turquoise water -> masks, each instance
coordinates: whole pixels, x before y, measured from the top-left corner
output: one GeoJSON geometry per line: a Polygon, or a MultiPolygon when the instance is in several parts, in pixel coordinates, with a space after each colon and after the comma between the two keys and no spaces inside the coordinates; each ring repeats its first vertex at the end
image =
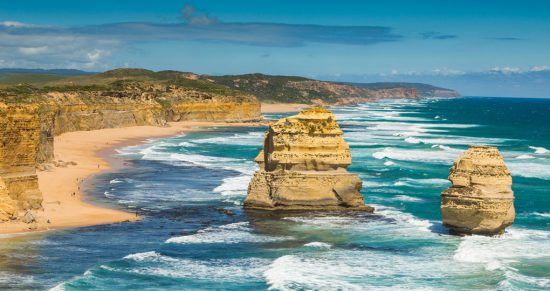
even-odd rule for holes
{"type": "MultiPolygon", "coordinates": [[[[138,212],[146,218],[141,222],[83,228],[46,234],[33,240],[0,245],[0,289],[109,290],[174,290],[191,289],[262,290],[345,290],[384,289],[445,290],[468,289],[497,290],[550,290],[550,125],[550,99],[462,98],[434,100],[396,100],[333,109],[352,149],[353,164],[349,170],[358,173],[364,182],[362,192],[367,203],[376,207],[375,214],[268,214],[243,211],[241,207],[249,180],[256,167],[253,160],[262,145],[264,128],[219,128],[206,132],[196,132],[177,137],[149,141],[143,145],[119,149],[119,156],[127,160],[131,168],[96,177],[89,192],[90,200],[138,212]],[[498,145],[513,175],[517,214],[515,223],[503,236],[491,237],[474,236],[462,237],[450,236],[440,222],[439,193],[450,185],[446,178],[452,162],[470,144],[498,145]],[[222,209],[232,209],[235,215],[226,215],[222,209]]],[[[268,118],[279,118],[286,114],[270,114],[268,118]]]]}

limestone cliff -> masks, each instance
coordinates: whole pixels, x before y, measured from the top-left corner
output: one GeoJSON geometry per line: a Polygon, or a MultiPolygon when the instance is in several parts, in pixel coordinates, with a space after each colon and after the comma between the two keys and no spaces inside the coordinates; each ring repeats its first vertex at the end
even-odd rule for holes
{"type": "Polygon", "coordinates": [[[497,148],[485,146],[472,146],[456,160],[450,171],[449,179],[452,183],[452,187],[442,192],[441,197],[441,207],[443,224],[455,233],[476,234],[485,234],[489,235],[502,233],[506,227],[512,224],[515,218],[514,197],[511,187],[512,183],[512,178],[497,148]]]}
{"type": "Polygon", "coordinates": [[[0,103],[0,220],[6,220],[16,216],[19,210],[41,209],[42,196],[38,188],[38,180],[35,169],[36,157],[39,141],[40,127],[39,120],[36,118],[38,109],[38,105],[16,105],[8,106],[4,103],[0,103]]]}
{"type": "Polygon", "coordinates": [[[200,121],[216,121],[243,122],[261,119],[260,104],[254,96],[234,90],[230,90],[192,81],[168,80],[150,78],[146,79],[120,78],[120,72],[109,72],[103,76],[80,80],[72,79],[69,83],[41,88],[23,85],[0,89],[0,221],[8,220],[20,215],[23,210],[41,209],[42,196],[39,190],[35,169],[37,164],[53,161],[54,136],[67,132],[144,125],[166,126],[167,122],[191,120],[200,121]]]}
{"type": "Polygon", "coordinates": [[[357,175],[347,172],[347,168],[351,163],[351,157],[349,147],[342,137],[342,131],[338,125],[332,112],[321,108],[315,108],[303,111],[297,115],[282,119],[269,127],[264,140],[264,148],[256,159],[260,167],[251,180],[244,206],[251,209],[286,210],[354,210],[373,211],[372,207],[366,206],[360,193],[362,182],[357,175]]]}

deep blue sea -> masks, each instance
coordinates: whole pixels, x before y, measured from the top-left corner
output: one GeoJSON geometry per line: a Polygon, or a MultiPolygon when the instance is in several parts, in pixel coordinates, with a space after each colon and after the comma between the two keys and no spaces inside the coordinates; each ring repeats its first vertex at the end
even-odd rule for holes
{"type": "MultiPolygon", "coordinates": [[[[349,169],[362,177],[365,201],[376,208],[375,214],[273,214],[244,212],[242,206],[250,177],[257,167],[253,161],[261,147],[265,127],[242,128],[226,127],[169,138],[151,140],[142,145],[118,149],[117,156],[130,164],[128,168],[95,177],[88,192],[89,201],[138,212],[146,218],[142,221],[53,232],[29,238],[11,239],[0,244],[0,289],[107,290],[346,290],[466,290],[550,290],[550,99],[500,98],[468,98],[452,99],[394,100],[333,109],[351,147],[353,164],[349,169]],[[446,179],[452,163],[471,144],[497,145],[512,173],[517,215],[515,224],[507,229],[504,235],[492,237],[476,236],[459,237],[448,235],[440,220],[439,194],[451,184],[446,179]],[[224,214],[224,209],[233,211],[234,215],[224,214]]],[[[279,118],[289,114],[268,114],[268,118],[279,118]]]]}

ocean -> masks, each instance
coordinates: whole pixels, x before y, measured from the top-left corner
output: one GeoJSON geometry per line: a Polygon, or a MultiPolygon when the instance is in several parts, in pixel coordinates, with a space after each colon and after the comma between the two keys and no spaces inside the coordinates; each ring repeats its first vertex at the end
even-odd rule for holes
{"type": "MultiPolygon", "coordinates": [[[[251,176],[257,168],[253,160],[261,148],[265,127],[240,128],[225,127],[168,138],[150,140],[145,144],[118,149],[116,156],[125,160],[129,167],[97,176],[91,181],[87,191],[88,201],[135,212],[146,217],[143,221],[52,232],[0,245],[0,289],[105,290],[338,290],[459,290],[470,289],[493,290],[549,290],[550,283],[550,99],[468,97],[450,99],[390,100],[333,109],[351,148],[353,163],[349,170],[362,177],[365,202],[377,208],[374,213],[273,214],[243,211],[242,205],[251,176]],[[450,236],[440,222],[439,193],[451,185],[447,178],[452,163],[471,144],[495,145],[499,148],[512,174],[517,215],[514,223],[502,236],[450,236]]],[[[266,114],[267,118],[276,119],[290,114],[266,114]]]]}

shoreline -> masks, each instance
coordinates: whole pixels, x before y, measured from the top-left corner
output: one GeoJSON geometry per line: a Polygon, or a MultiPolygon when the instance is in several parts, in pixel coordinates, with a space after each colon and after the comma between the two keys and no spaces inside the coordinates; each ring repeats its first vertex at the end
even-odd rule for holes
{"type": "Polygon", "coordinates": [[[238,123],[216,122],[182,121],[184,122],[169,122],[170,127],[141,126],[70,132],[54,137],[54,154],[55,160],[59,160],[76,162],[76,165],[70,165],[66,167],[56,167],[48,171],[37,171],[39,186],[43,196],[43,211],[34,211],[39,221],[35,224],[28,224],[21,222],[6,222],[0,224],[0,239],[37,234],[55,230],[137,221],[143,218],[134,213],[114,208],[112,205],[100,205],[90,202],[85,192],[86,182],[101,173],[118,170],[124,167],[123,160],[111,156],[117,148],[145,143],[148,139],[168,137],[195,131],[208,130],[212,127],[221,126],[255,126],[263,123],[238,123]]]}

